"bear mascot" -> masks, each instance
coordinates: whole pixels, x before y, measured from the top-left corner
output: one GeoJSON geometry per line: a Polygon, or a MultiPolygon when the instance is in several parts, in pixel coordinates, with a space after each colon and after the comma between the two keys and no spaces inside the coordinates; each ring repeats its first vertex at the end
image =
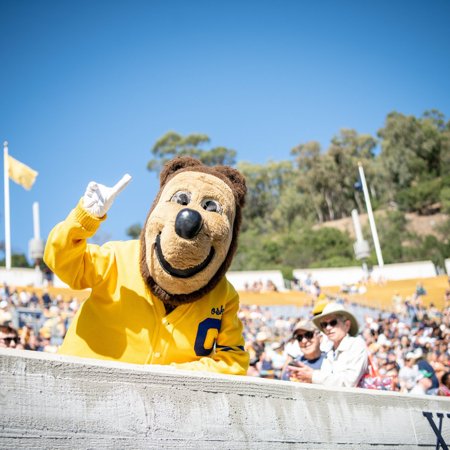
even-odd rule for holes
{"type": "Polygon", "coordinates": [[[227,166],[207,166],[192,157],[178,157],[166,163],[160,175],[160,189],[154,201],[138,240],[108,242],[101,246],[86,242],[96,232],[115,198],[132,178],[127,174],[112,188],[93,182],[89,183],[84,196],[64,221],[60,223],[50,232],[46,245],[44,259],[51,270],[73,289],[91,289],[90,296],[81,306],[69,328],[59,352],[63,354],[141,364],[155,364],[170,365],[185,369],[244,375],[248,370],[249,356],[244,349],[243,328],[238,316],[239,296],[225,277],[236,249],[246,191],[245,178],[236,170],[227,166]]]}

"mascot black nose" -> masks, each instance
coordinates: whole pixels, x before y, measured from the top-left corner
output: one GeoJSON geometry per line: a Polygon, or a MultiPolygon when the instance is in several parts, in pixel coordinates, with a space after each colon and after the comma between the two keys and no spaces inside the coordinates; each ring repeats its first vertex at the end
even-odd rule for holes
{"type": "Polygon", "coordinates": [[[177,215],[175,222],[175,230],[177,234],[181,237],[185,239],[191,239],[195,237],[199,232],[202,226],[202,217],[199,212],[187,208],[183,208],[177,215]]]}

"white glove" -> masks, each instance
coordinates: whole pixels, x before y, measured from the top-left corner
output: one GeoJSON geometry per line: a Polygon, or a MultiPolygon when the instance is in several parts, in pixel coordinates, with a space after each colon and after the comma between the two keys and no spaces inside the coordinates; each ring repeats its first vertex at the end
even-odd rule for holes
{"type": "Polygon", "coordinates": [[[111,206],[115,198],[126,186],[130,182],[131,178],[130,174],[125,174],[119,182],[114,187],[108,187],[98,183],[94,182],[89,183],[83,198],[83,205],[85,210],[95,217],[100,218],[104,216],[111,206]]]}

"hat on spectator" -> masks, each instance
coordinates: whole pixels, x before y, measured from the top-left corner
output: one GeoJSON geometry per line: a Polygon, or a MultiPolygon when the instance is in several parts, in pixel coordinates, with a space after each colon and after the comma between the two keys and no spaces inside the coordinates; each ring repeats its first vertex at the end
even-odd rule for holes
{"type": "Polygon", "coordinates": [[[284,343],[282,342],[273,342],[270,347],[272,350],[276,350],[281,349],[284,345],[284,343]]]}
{"type": "Polygon", "coordinates": [[[421,358],[423,356],[423,352],[421,348],[417,348],[414,352],[408,352],[405,357],[406,360],[415,359],[413,360],[421,358]]]}
{"type": "Polygon", "coordinates": [[[51,333],[49,329],[47,328],[41,328],[41,330],[39,332],[40,336],[45,339],[50,339],[51,337],[51,333]]]}
{"type": "Polygon", "coordinates": [[[349,332],[349,336],[355,336],[358,334],[359,326],[357,321],[354,315],[347,310],[340,304],[336,302],[331,302],[326,305],[323,310],[322,313],[312,318],[313,323],[320,329],[320,322],[325,318],[331,315],[335,315],[342,316],[346,319],[350,320],[351,324],[349,332]]]}
{"type": "Polygon", "coordinates": [[[317,316],[317,315],[322,313],[325,306],[329,303],[327,299],[325,298],[321,298],[323,299],[318,299],[315,303],[314,307],[312,311],[313,316],[317,316]]]}
{"type": "Polygon", "coordinates": [[[315,325],[309,320],[304,319],[297,323],[293,330],[293,333],[294,337],[297,333],[297,332],[301,330],[306,331],[316,331],[317,329],[315,325]]]}
{"type": "Polygon", "coordinates": [[[268,339],[268,337],[267,333],[266,333],[262,331],[256,334],[256,340],[259,341],[264,341],[268,339]]]}

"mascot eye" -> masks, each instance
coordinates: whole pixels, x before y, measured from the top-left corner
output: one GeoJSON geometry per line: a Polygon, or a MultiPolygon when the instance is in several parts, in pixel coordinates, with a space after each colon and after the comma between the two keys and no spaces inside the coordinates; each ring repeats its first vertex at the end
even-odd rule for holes
{"type": "Polygon", "coordinates": [[[216,201],[211,199],[207,199],[202,202],[202,207],[206,210],[208,211],[221,213],[222,211],[221,205],[216,201]]]}
{"type": "Polygon", "coordinates": [[[190,203],[191,195],[189,192],[179,191],[172,196],[171,201],[171,202],[175,202],[184,206],[189,204],[190,203]]]}

